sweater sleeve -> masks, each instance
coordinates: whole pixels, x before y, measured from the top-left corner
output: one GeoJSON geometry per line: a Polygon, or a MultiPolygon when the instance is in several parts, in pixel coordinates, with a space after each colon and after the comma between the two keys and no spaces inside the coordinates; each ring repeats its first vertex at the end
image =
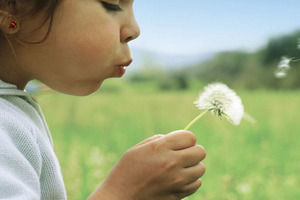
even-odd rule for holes
{"type": "Polygon", "coordinates": [[[14,119],[9,120],[9,118],[4,121],[2,117],[0,120],[0,200],[4,199],[7,200],[36,200],[40,199],[41,194],[40,187],[40,178],[42,162],[40,151],[32,130],[24,124],[24,121],[14,119]]]}

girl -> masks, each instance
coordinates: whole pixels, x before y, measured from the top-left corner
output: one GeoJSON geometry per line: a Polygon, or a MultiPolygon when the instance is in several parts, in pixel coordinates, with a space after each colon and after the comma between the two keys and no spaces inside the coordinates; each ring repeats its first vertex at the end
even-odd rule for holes
{"type": "MultiPolygon", "coordinates": [[[[30,80],[37,79],[55,90],[72,95],[88,95],[96,91],[105,79],[113,77],[121,77],[132,60],[130,54],[128,43],[138,37],[140,32],[134,17],[132,6],[134,0],[4,0],[0,0],[0,151],[0,199],[12,200],[17,199],[31,200],[40,199],[58,200],[67,199],[59,164],[53,150],[53,144],[51,136],[42,112],[36,100],[23,89],[30,80]]],[[[205,149],[196,143],[195,135],[191,132],[178,130],[165,135],[156,135],[141,142],[124,153],[120,160],[113,168],[102,184],[87,198],[91,200],[172,200],[181,199],[195,192],[201,185],[200,177],[204,174],[205,168],[201,162],[205,156],[205,149]]]]}

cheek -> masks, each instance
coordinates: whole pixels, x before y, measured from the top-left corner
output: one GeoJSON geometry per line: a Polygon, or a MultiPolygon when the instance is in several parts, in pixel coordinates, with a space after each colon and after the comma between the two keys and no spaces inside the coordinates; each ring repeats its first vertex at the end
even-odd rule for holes
{"type": "Polygon", "coordinates": [[[66,54],[65,59],[72,59],[74,64],[75,63],[85,67],[104,64],[108,64],[113,58],[120,47],[120,30],[119,25],[115,20],[100,9],[101,8],[100,4],[95,5],[95,1],[69,0],[62,1],[65,5],[60,7],[62,10],[58,12],[54,27],[53,25],[53,30],[56,30],[57,39],[57,43],[60,49],[63,49],[66,54]],[[95,19],[97,20],[90,20],[95,19]]]}
{"type": "Polygon", "coordinates": [[[69,52],[73,55],[71,55],[77,62],[77,63],[83,66],[103,65],[107,65],[111,63],[116,55],[119,47],[119,38],[115,31],[110,31],[107,28],[105,32],[95,32],[95,30],[89,32],[87,29],[87,33],[82,34],[74,35],[70,44],[69,52]]]}

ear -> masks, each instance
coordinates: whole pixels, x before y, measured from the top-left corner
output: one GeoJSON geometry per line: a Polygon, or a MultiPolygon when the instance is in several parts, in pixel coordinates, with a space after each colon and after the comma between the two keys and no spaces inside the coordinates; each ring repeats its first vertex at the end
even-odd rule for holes
{"type": "Polygon", "coordinates": [[[5,34],[11,35],[17,33],[19,31],[20,25],[18,20],[14,16],[7,12],[2,10],[0,10],[0,30],[5,34]]]}

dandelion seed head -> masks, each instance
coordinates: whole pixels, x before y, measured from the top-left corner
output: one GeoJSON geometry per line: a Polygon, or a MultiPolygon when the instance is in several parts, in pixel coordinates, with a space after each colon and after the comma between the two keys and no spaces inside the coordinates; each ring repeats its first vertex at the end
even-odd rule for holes
{"type": "Polygon", "coordinates": [[[287,58],[286,56],[283,56],[280,61],[278,65],[278,69],[283,69],[288,70],[290,68],[290,64],[291,58],[287,58]]]}
{"type": "Polygon", "coordinates": [[[276,78],[280,78],[279,79],[283,78],[287,76],[287,73],[290,68],[290,63],[292,59],[285,56],[283,56],[280,61],[274,74],[276,78]]]}
{"type": "Polygon", "coordinates": [[[239,124],[244,114],[244,108],[241,100],[239,96],[232,90],[229,87],[222,83],[215,83],[209,85],[205,87],[204,91],[201,93],[199,97],[194,103],[198,109],[203,110],[208,110],[213,114],[221,118],[224,117],[234,124],[237,125],[239,124]]]}
{"type": "Polygon", "coordinates": [[[287,72],[284,70],[276,70],[274,74],[275,74],[275,77],[280,79],[286,77],[287,76],[287,72]]]}

